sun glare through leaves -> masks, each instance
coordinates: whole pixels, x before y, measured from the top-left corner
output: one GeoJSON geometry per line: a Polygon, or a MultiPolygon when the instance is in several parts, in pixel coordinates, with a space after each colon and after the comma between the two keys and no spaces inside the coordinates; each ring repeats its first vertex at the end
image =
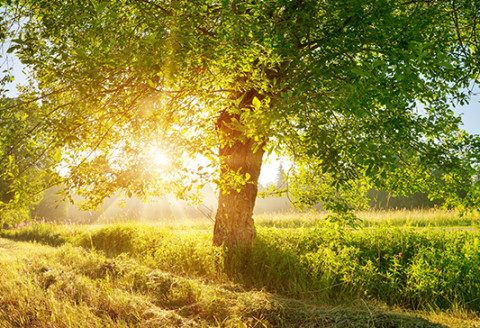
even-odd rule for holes
{"type": "Polygon", "coordinates": [[[161,151],[162,150],[156,150],[152,155],[154,164],[158,167],[164,168],[169,166],[171,165],[171,161],[168,155],[161,151]]]}

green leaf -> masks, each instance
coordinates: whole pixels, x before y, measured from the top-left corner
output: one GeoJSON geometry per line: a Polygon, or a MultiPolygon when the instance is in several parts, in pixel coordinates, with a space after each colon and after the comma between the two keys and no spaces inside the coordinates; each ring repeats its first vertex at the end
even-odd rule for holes
{"type": "Polygon", "coordinates": [[[256,97],[254,97],[252,101],[253,106],[257,109],[261,108],[262,104],[260,100],[256,97]]]}
{"type": "Polygon", "coordinates": [[[16,52],[14,51],[18,49],[22,47],[19,45],[14,45],[10,47],[9,47],[6,52],[10,54],[11,53],[16,52]]]}
{"type": "Polygon", "coordinates": [[[153,82],[153,81],[149,79],[148,78],[147,83],[151,88],[155,89],[156,87],[156,86],[153,82]]]}
{"type": "Polygon", "coordinates": [[[61,161],[62,159],[62,151],[63,150],[59,149],[55,152],[54,159],[56,163],[57,161],[57,163],[61,161]]]}

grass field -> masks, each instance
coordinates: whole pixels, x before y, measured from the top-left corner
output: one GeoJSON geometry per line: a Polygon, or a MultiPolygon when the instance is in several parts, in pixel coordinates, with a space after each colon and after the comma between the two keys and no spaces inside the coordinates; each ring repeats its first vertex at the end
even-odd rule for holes
{"type": "Polygon", "coordinates": [[[15,229],[2,231],[0,242],[0,327],[480,327],[480,233],[477,229],[480,219],[474,215],[461,217],[450,211],[432,210],[427,211],[365,212],[358,214],[363,220],[356,229],[331,226],[323,220],[323,216],[315,213],[266,215],[256,217],[258,236],[252,248],[216,248],[211,246],[212,223],[206,220],[166,220],[156,224],[121,223],[95,226],[31,224],[15,229]]]}

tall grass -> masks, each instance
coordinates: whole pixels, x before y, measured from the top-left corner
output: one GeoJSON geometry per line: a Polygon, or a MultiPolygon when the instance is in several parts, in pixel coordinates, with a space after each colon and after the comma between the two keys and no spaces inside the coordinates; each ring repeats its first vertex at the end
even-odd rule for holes
{"type": "MultiPolygon", "coordinates": [[[[375,221],[374,228],[351,230],[340,229],[319,220],[310,225],[306,224],[308,216],[291,219],[297,224],[281,222],[286,218],[278,218],[279,229],[261,220],[258,229],[258,236],[252,248],[223,248],[211,247],[211,233],[201,229],[173,230],[165,227],[130,223],[93,227],[83,227],[53,226],[41,224],[1,233],[5,237],[23,240],[32,240],[53,245],[65,243],[103,253],[108,258],[127,256],[141,265],[191,279],[198,279],[220,283],[237,283],[249,289],[265,290],[283,295],[312,301],[349,302],[356,299],[367,299],[414,309],[445,309],[460,308],[477,312],[480,306],[480,232],[476,230],[414,228],[407,226],[398,227],[375,221]]],[[[450,221],[448,212],[443,222],[457,222],[454,218],[450,221]]],[[[427,216],[422,222],[434,220],[427,216]]]]}
{"type": "Polygon", "coordinates": [[[381,311],[359,303],[356,308],[340,307],[320,307],[263,291],[247,290],[236,284],[215,284],[204,280],[184,277],[144,266],[126,255],[110,258],[96,251],[90,251],[67,244],[56,248],[22,243],[13,244],[0,240],[0,260],[2,264],[0,268],[0,327],[34,327],[38,328],[127,327],[143,328],[166,327],[296,327],[371,327],[374,322],[376,327],[439,327],[427,321],[411,316],[381,311]]]}
{"type": "MultiPolygon", "coordinates": [[[[401,210],[376,210],[360,211],[355,213],[359,220],[357,226],[362,227],[393,226],[400,227],[474,227],[476,228],[480,226],[480,217],[479,213],[467,213],[460,215],[457,211],[432,208],[433,209],[401,210]]],[[[256,216],[256,222],[257,226],[281,228],[316,227],[328,225],[324,218],[328,215],[324,212],[306,211],[308,212],[296,212],[272,214],[264,214],[256,216]]]]}
{"type": "Polygon", "coordinates": [[[362,221],[364,227],[384,226],[386,225],[404,227],[402,226],[415,227],[473,227],[477,228],[480,224],[480,217],[479,213],[464,213],[462,216],[458,211],[433,208],[432,209],[418,210],[375,211],[363,211],[356,214],[362,221]]]}

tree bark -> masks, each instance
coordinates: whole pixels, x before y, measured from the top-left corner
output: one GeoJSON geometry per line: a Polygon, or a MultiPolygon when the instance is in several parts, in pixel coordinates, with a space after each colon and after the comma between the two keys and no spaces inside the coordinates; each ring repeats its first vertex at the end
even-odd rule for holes
{"type": "MultiPolygon", "coordinates": [[[[225,191],[219,190],[218,208],[216,213],[213,240],[213,245],[217,246],[226,245],[235,245],[250,246],[256,236],[256,232],[253,217],[253,211],[255,204],[258,188],[258,180],[260,173],[264,151],[264,142],[260,141],[256,141],[250,138],[242,137],[242,131],[233,127],[232,120],[240,121],[240,114],[232,114],[225,111],[220,116],[217,123],[217,130],[221,139],[225,137],[223,144],[220,149],[219,154],[223,161],[223,166],[220,173],[220,179],[225,178],[227,173],[232,171],[238,172],[244,177],[248,174],[250,178],[244,186],[239,191],[233,188],[225,191]]],[[[254,97],[261,99],[257,92],[252,91],[246,93],[243,99],[240,107],[246,110],[252,110],[252,101],[254,97]]]]}

